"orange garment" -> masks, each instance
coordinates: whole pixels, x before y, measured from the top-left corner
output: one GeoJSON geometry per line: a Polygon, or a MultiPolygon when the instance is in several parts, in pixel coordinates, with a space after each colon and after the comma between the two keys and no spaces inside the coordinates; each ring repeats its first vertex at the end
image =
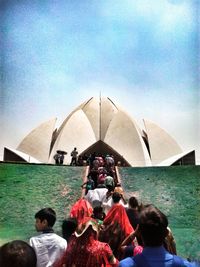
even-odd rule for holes
{"type": "Polygon", "coordinates": [[[100,241],[108,243],[113,251],[115,256],[116,256],[119,260],[121,256],[120,254],[119,247],[122,242],[128,235],[134,231],[134,230],[130,223],[124,207],[120,204],[114,204],[111,209],[110,209],[103,222],[103,228],[100,232],[99,235],[99,239],[100,241]]]}

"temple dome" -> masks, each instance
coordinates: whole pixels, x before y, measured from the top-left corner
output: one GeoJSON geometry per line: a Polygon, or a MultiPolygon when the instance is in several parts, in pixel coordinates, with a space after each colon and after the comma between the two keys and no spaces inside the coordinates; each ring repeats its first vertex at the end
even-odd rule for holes
{"type": "MultiPolygon", "coordinates": [[[[135,121],[127,114],[113,103],[109,98],[92,98],[81,105],[70,114],[61,126],[57,134],[56,140],[50,155],[49,162],[54,163],[53,156],[57,150],[62,148],[67,151],[71,151],[74,147],[78,148],[79,153],[87,152],[88,148],[93,146],[95,149],[95,143],[100,142],[113,149],[115,155],[115,151],[124,158],[125,161],[131,166],[151,166],[151,161],[147,149],[139,133],[138,127],[135,121]]],[[[70,159],[70,152],[65,158],[65,163],[69,163],[70,159]]],[[[103,151],[95,151],[99,153],[103,151]]]]}
{"type": "MultiPolygon", "coordinates": [[[[48,122],[43,123],[26,136],[19,145],[17,150],[25,153],[44,163],[54,163],[53,157],[57,150],[63,150],[68,152],[64,160],[64,164],[69,164],[71,160],[70,154],[74,147],[77,147],[79,155],[90,154],[94,152],[103,154],[112,153],[117,160],[123,161],[125,166],[154,166],[159,165],[163,162],[167,162],[167,159],[177,159],[176,155],[181,155],[183,151],[176,141],[163,129],[154,123],[144,119],[144,130],[140,129],[135,120],[120,107],[114,103],[110,98],[104,97],[96,98],[94,96],[80,105],[69,114],[58,129],[55,129],[55,125],[56,119],[49,120],[48,122]]],[[[172,160],[168,161],[173,164],[172,160]]]]}

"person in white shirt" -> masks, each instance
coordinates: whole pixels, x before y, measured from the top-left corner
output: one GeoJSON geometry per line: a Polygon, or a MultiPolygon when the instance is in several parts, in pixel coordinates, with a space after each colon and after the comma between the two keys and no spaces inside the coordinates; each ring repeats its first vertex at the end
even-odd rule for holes
{"type": "Polygon", "coordinates": [[[34,237],[31,237],[29,242],[31,246],[32,246],[36,253],[37,259],[37,267],[52,267],[56,261],[60,259],[64,253],[67,247],[67,241],[63,238],[56,234],[52,228],[56,221],[56,214],[54,210],[50,208],[45,208],[38,211],[35,215],[35,220],[36,218],[35,224],[36,230],[39,232],[43,232],[39,235],[34,237]]]}
{"type": "Polygon", "coordinates": [[[87,194],[84,198],[93,206],[93,202],[98,200],[99,202],[103,203],[106,199],[106,194],[108,190],[105,186],[106,185],[99,185],[98,187],[93,190],[89,190],[87,194]]]}

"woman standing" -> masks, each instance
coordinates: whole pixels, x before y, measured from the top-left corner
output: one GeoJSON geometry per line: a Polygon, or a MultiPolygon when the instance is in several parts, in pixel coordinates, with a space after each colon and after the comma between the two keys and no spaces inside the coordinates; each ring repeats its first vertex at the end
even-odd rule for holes
{"type": "Polygon", "coordinates": [[[98,236],[98,224],[94,219],[90,218],[86,218],[84,222],[79,225],[77,230],[71,238],[69,243],[65,254],[61,261],[55,266],[58,267],[105,267],[110,266],[114,267],[118,267],[118,260],[114,256],[110,247],[107,243],[104,243],[97,240],[98,236]]]}

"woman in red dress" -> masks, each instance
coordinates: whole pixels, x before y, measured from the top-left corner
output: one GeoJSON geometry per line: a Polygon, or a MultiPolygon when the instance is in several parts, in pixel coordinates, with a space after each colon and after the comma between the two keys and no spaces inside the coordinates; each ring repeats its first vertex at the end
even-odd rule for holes
{"type": "Polygon", "coordinates": [[[80,224],[77,230],[70,240],[68,244],[66,252],[63,258],[56,266],[57,267],[114,267],[118,267],[118,260],[115,258],[109,245],[105,243],[101,242],[97,240],[98,236],[98,225],[94,219],[90,218],[85,218],[85,221],[80,224]]]}
{"type": "Polygon", "coordinates": [[[130,235],[134,230],[130,223],[124,207],[119,203],[118,204],[114,204],[110,210],[108,212],[103,222],[103,225],[101,230],[99,234],[99,239],[100,241],[105,242],[109,244],[116,258],[120,259],[122,257],[120,249],[120,246],[122,242],[126,237],[130,235]]]}

